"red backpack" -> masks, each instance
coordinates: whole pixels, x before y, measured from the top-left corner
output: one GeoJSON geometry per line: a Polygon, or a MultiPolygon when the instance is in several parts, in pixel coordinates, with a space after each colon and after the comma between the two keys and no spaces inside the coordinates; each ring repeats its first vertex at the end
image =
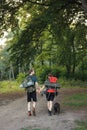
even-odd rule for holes
{"type": "Polygon", "coordinates": [[[47,89],[50,88],[56,88],[54,89],[60,88],[60,84],[58,82],[57,84],[58,78],[53,76],[49,76],[48,79],[49,80],[46,80],[44,84],[47,89]]]}
{"type": "Polygon", "coordinates": [[[50,84],[51,83],[57,83],[58,78],[56,77],[51,76],[52,77],[49,77],[50,84]]]}

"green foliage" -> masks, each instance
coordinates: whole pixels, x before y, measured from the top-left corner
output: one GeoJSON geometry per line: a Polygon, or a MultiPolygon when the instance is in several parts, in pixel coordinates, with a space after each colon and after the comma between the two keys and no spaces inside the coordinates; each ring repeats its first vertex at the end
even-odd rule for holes
{"type": "MultiPolygon", "coordinates": [[[[48,73],[52,73],[53,75],[58,77],[60,81],[62,86],[67,87],[71,87],[69,86],[73,87],[71,86],[75,87],[78,86],[76,87],[80,86],[78,87],[87,87],[87,81],[86,80],[84,81],[85,80],[81,81],[82,77],[81,79],[77,78],[71,78],[73,77],[66,78],[66,71],[64,67],[60,66],[51,66],[53,67],[45,66],[46,65],[39,67],[41,66],[38,67],[37,65],[35,68],[37,76],[39,80],[39,82],[43,83],[46,78],[48,74],[48,73]]],[[[81,76],[80,74],[79,76],[81,76]]],[[[81,74],[81,71],[80,72],[81,74]]]]}
{"type": "Polygon", "coordinates": [[[51,67],[47,66],[43,65],[45,66],[37,67],[36,68],[37,77],[38,77],[40,82],[43,83],[46,79],[48,74],[51,73],[55,76],[57,76],[59,78],[65,75],[65,69],[62,67],[57,66],[53,66],[51,67]]]}
{"type": "Polygon", "coordinates": [[[17,77],[16,81],[19,83],[21,83],[24,79],[26,75],[23,73],[19,73],[19,75],[17,77]]]}
{"type": "MultiPolygon", "coordinates": [[[[9,60],[10,56],[8,51],[7,50],[7,45],[5,48],[0,50],[0,70],[1,74],[0,75],[1,75],[0,79],[2,76],[2,79],[7,79],[8,74],[9,76],[8,72],[10,65],[9,60]],[[7,72],[7,73],[6,74],[6,72],[7,72]]],[[[8,46],[9,46],[9,45],[8,44],[8,46]]]]}
{"type": "Polygon", "coordinates": [[[78,79],[83,80],[83,81],[87,80],[87,56],[84,56],[80,62],[76,69],[75,78],[78,79]]]}
{"type": "Polygon", "coordinates": [[[38,77],[40,82],[43,83],[45,81],[48,74],[49,72],[50,74],[51,70],[49,67],[45,66],[41,67],[40,67],[36,69],[36,71],[37,77],[38,77]]]}
{"type": "Polygon", "coordinates": [[[76,120],[75,122],[78,126],[72,130],[87,130],[87,121],[82,121],[76,120]]]}
{"type": "Polygon", "coordinates": [[[82,93],[78,92],[80,93],[73,94],[69,96],[69,94],[67,98],[66,96],[63,101],[63,104],[66,106],[70,107],[72,110],[73,108],[76,109],[83,107],[86,107],[87,105],[87,92],[82,93]]]}
{"type": "Polygon", "coordinates": [[[79,87],[83,88],[87,88],[87,81],[78,80],[72,79],[68,79],[63,77],[61,78],[60,76],[59,81],[60,82],[62,87],[69,88],[73,88],[71,87],[76,88],[81,88],[79,87]]]}
{"type": "Polygon", "coordinates": [[[8,93],[13,92],[22,91],[22,88],[21,90],[19,86],[20,84],[18,82],[14,81],[1,81],[0,84],[0,93],[8,93]]]}
{"type": "Polygon", "coordinates": [[[53,75],[58,77],[59,78],[63,76],[64,76],[65,71],[64,67],[60,66],[55,65],[57,66],[52,66],[51,68],[51,72],[53,75]]]}
{"type": "MultiPolygon", "coordinates": [[[[41,72],[37,72],[40,79],[42,81],[44,80],[47,73],[50,67],[50,71],[55,75],[59,77],[62,76],[69,77],[67,78],[73,77],[86,80],[87,75],[84,68],[84,73],[80,68],[77,74],[76,69],[77,67],[78,69],[83,56],[82,51],[84,52],[84,55],[86,55],[87,49],[87,41],[86,37],[87,31],[87,26],[85,26],[85,19],[84,15],[85,15],[82,9],[79,5],[79,1],[77,2],[70,0],[71,1],[63,0],[59,0],[33,1],[22,0],[19,2],[16,1],[8,3],[9,2],[5,1],[5,7],[2,1],[1,10],[4,10],[4,12],[2,20],[3,27],[7,30],[9,30],[5,28],[8,28],[13,31],[13,38],[10,42],[11,46],[9,47],[10,57],[11,62],[15,64],[13,69],[15,73],[15,77],[17,76],[19,67],[19,63],[21,68],[26,69],[32,64],[32,65],[39,64],[40,68],[39,68],[41,72]],[[43,66],[43,65],[48,66],[50,66],[49,67],[48,69],[44,68],[46,70],[43,70],[43,66]],[[58,67],[58,69],[57,70],[57,66],[61,66],[60,65],[64,67],[64,69],[58,67]],[[54,64],[56,67],[53,68],[54,64]],[[75,74],[76,71],[76,76],[75,74]],[[80,78],[79,76],[80,73],[80,78]]],[[[8,61],[5,65],[1,62],[0,68],[5,72],[4,65],[6,69],[10,68],[9,67],[8,61]]],[[[86,65],[86,62],[83,63],[86,65]]],[[[22,79],[17,79],[20,80],[22,79]]]]}

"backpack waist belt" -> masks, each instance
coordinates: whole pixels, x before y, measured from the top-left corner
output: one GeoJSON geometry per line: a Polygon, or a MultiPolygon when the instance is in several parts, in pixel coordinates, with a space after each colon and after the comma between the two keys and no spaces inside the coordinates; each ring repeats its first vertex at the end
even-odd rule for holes
{"type": "Polygon", "coordinates": [[[57,91],[54,89],[48,89],[47,92],[51,93],[55,93],[57,91]]]}

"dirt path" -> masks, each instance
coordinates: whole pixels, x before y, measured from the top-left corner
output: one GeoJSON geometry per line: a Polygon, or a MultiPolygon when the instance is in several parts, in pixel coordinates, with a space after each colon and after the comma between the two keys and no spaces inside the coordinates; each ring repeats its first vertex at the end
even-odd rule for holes
{"type": "MultiPolygon", "coordinates": [[[[9,104],[5,104],[0,106],[0,130],[70,130],[75,127],[75,120],[78,120],[86,118],[87,120],[87,117],[86,112],[81,110],[76,112],[75,111],[73,112],[67,111],[61,108],[61,113],[58,115],[56,115],[48,116],[46,105],[46,103],[45,96],[38,95],[37,110],[37,115],[35,118],[34,116],[28,117],[27,114],[27,109],[26,94],[25,96],[10,102],[9,104]]],[[[61,96],[59,96],[57,100],[61,98],[61,96]]]]}

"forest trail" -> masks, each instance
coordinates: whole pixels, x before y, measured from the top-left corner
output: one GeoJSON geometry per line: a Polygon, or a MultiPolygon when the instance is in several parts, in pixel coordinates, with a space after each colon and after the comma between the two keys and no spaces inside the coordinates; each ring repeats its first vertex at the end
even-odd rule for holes
{"type": "MultiPolygon", "coordinates": [[[[75,121],[78,120],[87,119],[87,112],[83,110],[75,111],[69,111],[65,109],[61,108],[61,113],[58,115],[56,115],[48,116],[46,104],[46,101],[45,96],[38,95],[38,100],[36,108],[36,117],[32,116],[30,117],[29,118],[27,114],[27,110],[26,93],[24,96],[11,102],[0,106],[0,130],[71,130],[76,126],[75,121]]],[[[61,100],[60,100],[63,93],[61,93],[55,100],[54,102],[58,100],[60,103],[61,105],[61,100]]]]}

